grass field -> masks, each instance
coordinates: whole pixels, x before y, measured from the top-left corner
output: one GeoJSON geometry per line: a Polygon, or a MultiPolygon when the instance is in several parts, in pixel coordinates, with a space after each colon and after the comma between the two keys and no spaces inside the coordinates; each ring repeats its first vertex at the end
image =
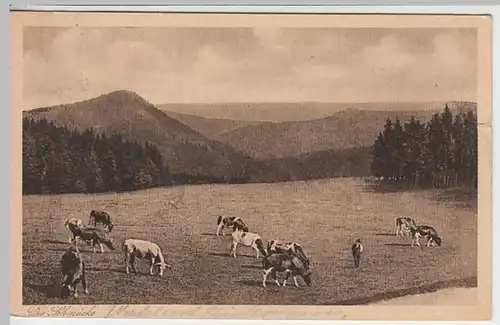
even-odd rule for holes
{"type": "Polygon", "coordinates": [[[343,304],[396,293],[431,287],[437,283],[443,286],[473,286],[477,275],[477,214],[475,208],[460,204],[434,191],[424,191],[401,193],[377,193],[366,188],[363,179],[338,179],[305,182],[265,184],[191,186],[149,190],[119,194],[38,196],[25,196],[23,206],[23,304],[56,304],[67,303],[100,304],[291,304],[309,305],[343,304]],[[65,218],[76,217],[87,223],[90,209],[106,209],[116,223],[112,233],[119,249],[125,238],[140,238],[158,243],[162,247],[166,260],[174,266],[162,277],[149,277],[147,262],[138,260],[138,275],[124,273],[124,257],[120,250],[94,254],[88,245],[83,253],[87,266],[90,295],[83,295],[63,301],[55,296],[61,277],[59,273],[59,259],[68,246],[68,233],[63,224],[65,218]],[[311,287],[276,287],[270,280],[267,288],[262,287],[261,260],[257,260],[252,249],[239,246],[237,259],[229,258],[230,236],[214,237],[217,214],[230,214],[242,217],[252,231],[259,233],[265,239],[293,240],[302,244],[312,263],[313,283],[311,287]],[[410,247],[410,238],[395,238],[394,219],[402,215],[413,216],[418,223],[434,226],[443,238],[443,246],[423,249],[410,247]],[[357,237],[362,238],[365,249],[360,268],[354,269],[350,254],[350,246],[357,237]],[[180,208],[175,209],[167,203],[175,200],[180,208]]]}

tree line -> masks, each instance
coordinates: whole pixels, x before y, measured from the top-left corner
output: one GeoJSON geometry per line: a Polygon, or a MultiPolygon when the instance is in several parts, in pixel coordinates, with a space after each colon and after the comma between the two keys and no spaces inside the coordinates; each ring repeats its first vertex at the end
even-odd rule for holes
{"type": "Polygon", "coordinates": [[[171,178],[168,167],[164,163],[158,150],[148,143],[142,145],[136,142],[126,141],[119,135],[107,136],[94,133],[91,129],[81,132],[57,126],[51,121],[43,119],[36,120],[28,118],[23,118],[23,194],[116,192],[142,189],[171,184],[171,178]]]}
{"type": "Polygon", "coordinates": [[[477,115],[472,111],[460,112],[453,116],[447,104],[442,112],[434,114],[430,121],[424,123],[412,117],[407,121],[402,123],[398,118],[393,122],[388,118],[383,129],[374,142],[371,169],[372,175],[410,187],[439,188],[467,185],[477,188],[477,147],[477,115]]]}

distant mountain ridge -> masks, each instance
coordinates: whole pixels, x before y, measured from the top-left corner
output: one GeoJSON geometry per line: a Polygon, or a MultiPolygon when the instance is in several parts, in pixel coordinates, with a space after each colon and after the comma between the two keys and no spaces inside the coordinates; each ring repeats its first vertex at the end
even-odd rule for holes
{"type": "Polygon", "coordinates": [[[288,103],[222,103],[218,104],[210,103],[196,103],[188,104],[184,103],[156,104],[155,106],[164,111],[186,114],[212,119],[226,119],[250,122],[275,122],[311,120],[325,118],[347,109],[354,109],[372,111],[441,111],[446,102],[453,106],[459,105],[474,106],[476,103],[464,101],[435,101],[433,102],[397,102],[353,103],[326,103],[310,102],[288,103]]]}

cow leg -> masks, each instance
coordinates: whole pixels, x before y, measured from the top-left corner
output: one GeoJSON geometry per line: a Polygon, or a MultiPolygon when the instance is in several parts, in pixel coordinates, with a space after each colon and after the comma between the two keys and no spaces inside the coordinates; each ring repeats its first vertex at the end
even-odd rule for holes
{"type": "Polygon", "coordinates": [[[285,272],[286,277],[285,278],[284,282],[283,283],[283,287],[287,286],[286,285],[287,280],[288,281],[291,271],[287,269],[285,272]]]}
{"type": "Polygon", "coordinates": [[[91,247],[93,248],[93,252],[96,253],[95,245],[94,240],[95,239],[91,239],[90,242],[91,247]]]}
{"type": "Polygon", "coordinates": [[[294,283],[296,287],[300,287],[297,281],[297,277],[298,276],[294,275],[293,276],[294,283]]]}
{"type": "Polygon", "coordinates": [[[266,286],[266,283],[267,277],[269,274],[270,273],[273,271],[274,267],[271,267],[266,270],[264,270],[264,278],[262,280],[262,285],[265,289],[266,286]]]}
{"type": "Polygon", "coordinates": [[[101,243],[99,243],[101,254],[105,253],[104,252],[103,244],[101,243]]]}
{"type": "Polygon", "coordinates": [[[273,271],[271,273],[273,279],[277,286],[280,286],[280,284],[278,280],[277,279],[277,274],[276,269],[273,269],[273,271]]]}
{"type": "Polygon", "coordinates": [[[259,250],[256,245],[255,242],[254,242],[251,247],[256,251],[256,258],[259,259],[259,252],[260,254],[259,250]]]}
{"type": "Polygon", "coordinates": [[[135,266],[135,257],[136,256],[132,255],[130,257],[130,263],[132,270],[135,273],[133,274],[137,274],[137,272],[135,266]]]}
{"type": "Polygon", "coordinates": [[[74,290],[74,294],[73,292],[74,297],[78,297],[77,287],[79,282],[79,279],[74,279],[72,283],[72,286],[74,290]]]}
{"type": "Polygon", "coordinates": [[[266,281],[269,274],[269,273],[275,268],[271,267],[268,269],[264,270],[263,278],[263,282],[262,282],[264,289],[266,286],[266,281]]]}
{"type": "Polygon", "coordinates": [[[222,228],[222,224],[219,224],[217,227],[216,232],[216,236],[220,236],[220,232],[222,228]]]}
{"type": "Polygon", "coordinates": [[[231,249],[231,253],[232,257],[236,258],[236,248],[238,244],[239,243],[233,242],[232,245],[231,249]]]}
{"type": "Polygon", "coordinates": [[[153,256],[150,261],[150,268],[149,273],[152,277],[154,275],[153,271],[154,267],[154,260],[155,260],[153,256]]]}

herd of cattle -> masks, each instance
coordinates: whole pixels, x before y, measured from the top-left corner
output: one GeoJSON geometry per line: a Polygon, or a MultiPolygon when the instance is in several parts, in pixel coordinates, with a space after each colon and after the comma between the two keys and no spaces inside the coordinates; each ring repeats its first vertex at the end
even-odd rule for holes
{"type": "MultiPolygon", "coordinates": [[[[224,235],[224,228],[232,229],[231,235],[232,239],[230,254],[235,259],[238,244],[255,249],[257,260],[262,255],[262,267],[264,272],[262,284],[266,288],[266,281],[270,273],[277,286],[285,286],[291,274],[296,287],[299,287],[297,276],[301,276],[309,287],[312,282],[311,278],[310,261],[300,244],[295,242],[284,242],[276,240],[270,240],[265,246],[261,237],[256,233],[250,232],[248,227],[240,217],[219,216],[217,220],[216,236],[224,235]],[[277,272],[285,274],[285,279],[281,285],[276,277],[277,272]]],[[[80,219],[73,218],[65,220],[65,225],[70,233],[69,243],[71,244],[60,260],[61,270],[64,276],[61,286],[61,296],[66,297],[72,294],[77,297],[76,286],[81,283],[86,294],[88,294],[85,264],[79,252],[78,242],[89,243],[95,253],[97,244],[103,254],[105,245],[111,250],[115,250],[113,238],[109,236],[114,226],[108,213],[104,211],[91,210],[87,227],[80,219]],[[97,228],[97,224],[102,224],[106,232],[97,228]]],[[[125,259],[125,270],[128,275],[131,269],[137,275],[134,263],[136,259],[144,259],[149,261],[149,274],[162,276],[165,269],[171,269],[171,265],[166,263],[161,249],[158,244],[144,240],[129,238],[122,245],[122,249],[125,259]]],[[[412,247],[416,244],[420,247],[420,238],[426,238],[428,247],[441,244],[442,239],[433,227],[422,225],[418,227],[413,219],[406,217],[398,217],[396,221],[396,236],[412,236],[412,247]]],[[[363,248],[361,240],[357,239],[351,247],[355,267],[359,267],[363,248]]]]}

